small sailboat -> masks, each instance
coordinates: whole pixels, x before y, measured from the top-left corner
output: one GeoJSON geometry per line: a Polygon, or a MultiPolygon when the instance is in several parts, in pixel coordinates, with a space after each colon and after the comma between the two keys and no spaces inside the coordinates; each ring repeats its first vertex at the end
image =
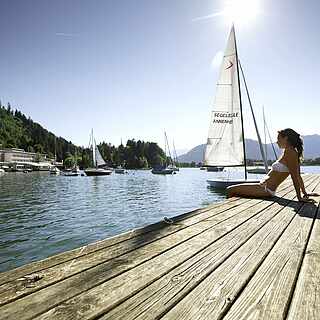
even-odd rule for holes
{"type": "Polygon", "coordinates": [[[172,162],[168,165],[168,169],[172,169],[174,172],[178,172],[179,170],[178,164],[177,155],[175,148],[174,141],[173,142],[173,152],[171,157],[171,152],[170,150],[168,141],[166,133],[165,132],[166,143],[168,150],[170,158],[170,162],[172,162]]]}
{"type": "Polygon", "coordinates": [[[172,169],[177,172],[178,171],[180,171],[179,166],[178,158],[174,142],[174,139],[173,141],[173,158],[172,169]]]}
{"type": "Polygon", "coordinates": [[[155,167],[150,171],[154,174],[160,174],[164,175],[169,174],[173,174],[174,172],[174,170],[169,168],[170,167],[161,166],[157,166],[159,167],[155,167]]]}
{"type": "Polygon", "coordinates": [[[125,170],[122,166],[118,166],[118,167],[114,169],[114,172],[118,174],[125,174],[126,171],[125,170]]]}
{"type": "Polygon", "coordinates": [[[166,162],[164,165],[159,165],[155,167],[152,168],[151,172],[154,174],[160,174],[164,175],[176,173],[173,167],[172,159],[168,143],[166,132],[164,133],[165,137],[165,151],[166,161],[167,159],[167,153],[166,151],[168,146],[168,150],[170,159],[170,166],[169,164],[168,167],[166,162]]]}
{"type": "Polygon", "coordinates": [[[90,140],[90,145],[92,152],[92,158],[93,166],[94,167],[85,169],[84,171],[87,176],[99,176],[110,175],[112,172],[112,170],[104,168],[101,166],[106,166],[106,163],[101,155],[93,135],[93,128],[91,133],[90,140]]]}
{"type": "Polygon", "coordinates": [[[50,169],[49,171],[51,175],[60,175],[60,173],[61,173],[59,169],[56,165],[57,158],[56,149],[56,136],[55,139],[55,149],[54,160],[54,164],[50,169]]]}
{"type": "Polygon", "coordinates": [[[75,150],[75,162],[72,168],[70,169],[65,170],[63,173],[64,176],[74,177],[75,176],[79,176],[81,173],[80,169],[77,163],[77,153],[75,150]]]}
{"type": "Polygon", "coordinates": [[[208,179],[207,181],[210,187],[222,188],[239,183],[255,183],[260,181],[256,179],[248,179],[247,175],[245,143],[244,134],[240,79],[240,75],[239,71],[241,71],[255,126],[261,153],[265,166],[265,170],[267,170],[267,165],[260,137],[255,119],[247,86],[242,67],[238,57],[234,25],[232,25],[220,70],[219,78],[217,83],[214,104],[211,117],[207,142],[204,157],[204,164],[207,168],[214,167],[235,167],[244,166],[244,179],[232,179],[227,177],[208,179]]]}
{"type": "Polygon", "coordinates": [[[59,168],[58,168],[55,166],[53,166],[50,170],[50,174],[53,175],[60,175],[60,171],[59,168]]]}

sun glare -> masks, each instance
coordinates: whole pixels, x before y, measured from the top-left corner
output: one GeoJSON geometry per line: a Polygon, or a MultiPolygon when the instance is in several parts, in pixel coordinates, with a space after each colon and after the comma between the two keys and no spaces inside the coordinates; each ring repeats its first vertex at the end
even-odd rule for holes
{"type": "Polygon", "coordinates": [[[223,15],[227,18],[228,22],[242,23],[246,23],[255,18],[259,13],[260,9],[259,0],[231,0],[226,3],[226,6],[223,11],[223,15]]]}

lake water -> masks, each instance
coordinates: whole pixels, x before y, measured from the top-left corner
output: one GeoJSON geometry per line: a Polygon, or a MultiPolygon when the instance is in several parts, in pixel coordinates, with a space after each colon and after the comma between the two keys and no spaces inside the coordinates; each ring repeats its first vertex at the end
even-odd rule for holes
{"type": "MultiPolygon", "coordinates": [[[[190,211],[224,199],[226,194],[207,189],[206,179],[212,177],[221,175],[221,173],[211,173],[195,168],[182,169],[175,175],[154,175],[149,171],[142,170],[130,171],[124,175],[114,173],[110,176],[94,177],[77,176],[79,177],[51,176],[46,172],[20,173],[6,173],[0,175],[0,271],[4,271],[68,250],[136,228],[162,220],[165,216],[170,217],[190,211]]],[[[302,170],[307,173],[320,173],[320,167],[303,167],[302,170]]],[[[232,176],[243,176],[242,171],[233,171],[232,176]]],[[[253,179],[258,175],[248,175],[253,179]]]]}

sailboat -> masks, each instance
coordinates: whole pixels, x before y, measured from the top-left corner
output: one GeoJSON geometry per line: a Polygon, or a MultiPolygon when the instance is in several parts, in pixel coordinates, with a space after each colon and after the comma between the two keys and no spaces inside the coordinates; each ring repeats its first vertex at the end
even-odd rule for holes
{"type": "Polygon", "coordinates": [[[167,162],[167,153],[166,151],[168,146],[169,157],[170,156],[171,165],[167,166],[167,163],[165,162],[165,164],[161,166],[161,165],[152,168],[151,172],[154,174],[161,174],[163,175],[176,173],[172,167],[173,163],[172,164],[172,159],[168,143],[166,132],[164,132],[165,138],[165,157],[167,162]]]}
{"type": "Polygon", "coordinates": [[[232,25],[220,70],[219,78],[217,83],[214,104],[211,117],[207,142],[204,155],[204,166],[209,167],[233,167],[244,166],[244,179],[215,178],[207,180],[210,187],[223,188],[234,184],[243,183],[256,183],[260,180],[252,179],[248,179],[247,175],[245,142],[244,135],[243,117],[240,82],[240,69],[243,78],[249,103],[255,126],[261,153],[264,160],[265,167],[267,171],[267,165],[261,140],[255,118],[244,74],[238,57],[235,33],[234,25],[232,25]]]}
{"type": "MultiPolygon", "coordinates": [[[[167,167],[169,168],[176,172],[179,171],[178,163],[178,159],[175,147],[174,140],[173,143],[173,159],[171,158],[171,154],[170,156],[171,160],[171,164],[167,167]]],[[[168,141],[167,142],[168,148],[170,151],[169,146],[168,141]]]]}
{"type": "Polygon", "coordinates": [[[112,172],[112,170],[103,168],[100,166],[104,166],[107,164],[106,163],[101,155],[93,135],[93,128],[92,130],[89,145],[90,145],[92,152],[92,158],[93,166],[94,167],[85,169],[84,171],[87,176],[97,176],[110,175],[112,172]]]}
{"type": "Polygon", "coordinates": [[[114,171],[115,173],[120,174],[125,174],[126,173],[125,168],[121,167],[123,166],[119,166],[115,168],[114,171]]]}
{"type": "Polygon", "coordinates": [[[50,174],[55,175],[60,175],[60,171],[58,167],[56,165],[57,158],[56,151],[56,135],[55,137],[55,149],[54,162],[54,166],[50,168],[50,174]]]}

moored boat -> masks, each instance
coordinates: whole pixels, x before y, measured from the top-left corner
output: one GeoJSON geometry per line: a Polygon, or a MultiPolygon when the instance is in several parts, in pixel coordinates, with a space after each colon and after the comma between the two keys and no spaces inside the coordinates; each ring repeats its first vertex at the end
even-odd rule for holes
{"type": "MultiPolygon", "coordinates": [[[[244,183],[243,179],[236,179],[224,178],[221,178],[217,179],[209,179],[207,180],[208,186],[209,187],[211,188],[224,189],[229,186],[238,184],[243,183],[244,183]]],[[[254,179],[247,179],[246,178],[245,183],[255,183],[259,182],[258,180],[254,179]]]]}
{"type": "Polygon", "coordinates": [[[60,175],[60,169],[55,166],[50,169],[50,174],[53,175],[60,175]]]}
{"type": "MultiPolygon", "coordinates": [[[[249,173],[258,174],[265,174],[267,173],[265,168],[263,167],[254,167],[252,168],[247,168],[247,172],[249,173]]],[[[270,167],[269,170],[271,169],[270,167]]]]}
{"type": "Polygon", "coordinates": [[[176,167],[172,159],[170,150],[167,137],[166,132],[164,132],[165,140],[165,160],[164,164],[160,165],[154,166],[151,171],[154,174],[159,174],[163,175],[172,174],[176,174],[176,171],[179,171],[174,169],[176,168],[176,167]],[[167,165],[167,159],[168,161],[167,154],[167,149],[168,147],[169,157],[169,165],[167,165]]]}
{"type": "Polygon", "coordinates": [[[150,171],[154,174],[163,174],[161,175],[173,174],[174,172],[174,170],[169,168],[170,167],[157,167],[155,168],[154,168],[150,171]]]}
{"type": "Polygon", "coordinates": [[[242,67],[238,58],[237,47],[234,26],[232,26],[222,62],[220,68],[219,78],[217,83],[214,104],[211,117],[207,142],[204,157],[204,166],[207,167],[207,171],[213,171],[209,168],[226,167],[233,167],[244,166],[244,179],[235,179],[224,177],[218,177],[206,180],[210,187],[221,188],[240,183],[258,183],[259,179],[248,179],[247,175],[245,141],[240,81],[240,69],[247,95],[262,157],[266,173],[268,167],[255,117],[242,67]]]}
{"type": "Polygon", "coordinates": [[[93,128],[91,134],[90,139],[90,147],[92,150],[92,161],[93,167],[85,169],[84,171],[87,176],[104,176],[112,174],[112,170],[108,168],[103,168],[107,165],[103,158],[99,150],[93,135],[93,128]]]}
{"type": "Polygon", "coordinates": [[[220,172],[224,170],[224,167],[218,166],[211,166],[213,167],[208,167],[206,168],[208,172],[220,172]]]}
{"type": "Polygon", "coordinates": [[[85,170],[85,174],[88,176],[99,176],[110,175],[112,172],[112,170],[101,168],[89,168],[85,170]]]}
{"type": "Polygon", "coordinates": [[[114,169],[114,172],[118,174],[125,174],[126,173],[125,169],[121,166],[118,166],[118,167],[114,169]]]}

